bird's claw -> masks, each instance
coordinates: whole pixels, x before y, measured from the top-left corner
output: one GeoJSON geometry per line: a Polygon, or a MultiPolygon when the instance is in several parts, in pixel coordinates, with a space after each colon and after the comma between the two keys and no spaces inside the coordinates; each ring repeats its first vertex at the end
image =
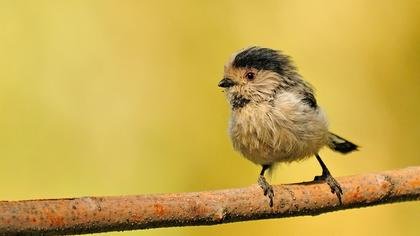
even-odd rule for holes
{"type": "Polygon", "coordinates": [[[339,201],[340,205],[342,204],[342,199],[343,191],[340,185],[336,179],[329,173],[324,173],[320,176],[315,176],[314,181],[325,181],[329,186],[333,194],[335,193],[339,201]]]}
{"type": "Polygon", "coordinates": [[[258,181],[259,186],[263,189],[264,196],[267,196],[269,199],[269,206],[272,207],[273,207],[274,192],[272,186],[268,183],[263,175],[260,175],[258,181]]]}

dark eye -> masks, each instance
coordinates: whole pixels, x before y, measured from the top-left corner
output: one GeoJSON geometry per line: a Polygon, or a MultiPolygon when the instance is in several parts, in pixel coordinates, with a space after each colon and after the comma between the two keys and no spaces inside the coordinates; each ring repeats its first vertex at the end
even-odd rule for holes
{"type": "Polygon", "coordinates": [[[246,74],[246,78],[250,81],[254,80],[255,76],[256,75],[252,72],[247,72],[246,74]]]}

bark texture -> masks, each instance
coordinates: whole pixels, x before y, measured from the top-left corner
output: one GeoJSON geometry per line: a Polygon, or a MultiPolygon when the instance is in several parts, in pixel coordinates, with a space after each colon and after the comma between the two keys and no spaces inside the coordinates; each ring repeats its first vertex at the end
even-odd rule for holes
{"type": "Polygon", "coordinates": [[[75,234],[179,226],[204,225],[211,225],[224,223],[272,218],[278,218],[307,215],[318,215],[323,213],[346,209],[363,207],[403,201],[420,200],[420,167],[410,167],[405,169],[337,178],[344,191],[342,206],[338,201],[336,195],[331,193],[328,185],[323,182],[309,182],[274,186],[274,206],[270,209],[267,197],[263,196],[261,188],[257,185],[244,188],[188,193],[176,193],[149,195],[105,197],[91,197],[13,201],[0,201],[0,235],[42,235],[75,234]]]}

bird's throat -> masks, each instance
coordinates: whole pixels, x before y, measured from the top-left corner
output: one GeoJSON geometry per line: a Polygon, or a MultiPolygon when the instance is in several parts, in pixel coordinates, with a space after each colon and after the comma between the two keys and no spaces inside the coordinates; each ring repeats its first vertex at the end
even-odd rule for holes
{"type": "Polygon", "coordinates": [[[240,108],[242,108],[248,104],[251,100],[249,99],[247,99],[239,95],[233,95],[232,99],[231,100],[232,110],[236,110],[240,108]]]}

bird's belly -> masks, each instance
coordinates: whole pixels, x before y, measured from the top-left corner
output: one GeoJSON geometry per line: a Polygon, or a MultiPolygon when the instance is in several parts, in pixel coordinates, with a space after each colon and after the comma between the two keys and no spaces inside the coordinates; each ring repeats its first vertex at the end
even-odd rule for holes
{"type": "Polygon", "coordinates": [[[271,164],[277,162],[290,162],[300,160],[318,152],[318,150],[324,145],[317,145],[309,141],[302,141],[288,136],[287,131],[284,134],[280,133],[274,136],[271,141],[257,135],[247,136],[239,135],[232,137],[233,147],[237,150],[247,159],[257,164],[271,164]]]}
{"type": "Polygon", "coordinates": [[[230,134],[234,148],[240,152],[247,159],[257,164],[272,164],[276,162],[290,162],[300,160],[310,156],[318,152],[321,147],[325,145],[328,135],[327,125],[321,123],[317,126],[312,125],[304,128],[305,124],[295,123],[291,125],[284,123],[274,122],[268,113],[262,111],[250,114],[245,113],[240,116],[236,116],[236,120],[231,120],[230,129],[230,134]]]}

